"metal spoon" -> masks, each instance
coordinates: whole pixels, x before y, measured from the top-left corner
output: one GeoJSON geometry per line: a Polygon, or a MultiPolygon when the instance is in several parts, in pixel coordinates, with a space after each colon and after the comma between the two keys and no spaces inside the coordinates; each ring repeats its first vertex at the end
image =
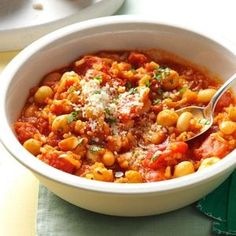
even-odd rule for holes
{"type": "Polygon", "coordinates": [[[203,120],[204,121],[204,125],[200,132],[191,137],[184,141],[188,141],[193,139],[197,137],[205,132],[212,126],[214,118],[214,111],[217,103],[220,98],[223,94],[234,81],[236,81],[236,73],[235,73],[222,85],[214,95],[209,103],[206,107],[192,106],[185,107],[178,110],[175,112],[179,115],[183,113],[184,112],[189,112],[194,115],[193,116],[199,120],[203,120]]]}

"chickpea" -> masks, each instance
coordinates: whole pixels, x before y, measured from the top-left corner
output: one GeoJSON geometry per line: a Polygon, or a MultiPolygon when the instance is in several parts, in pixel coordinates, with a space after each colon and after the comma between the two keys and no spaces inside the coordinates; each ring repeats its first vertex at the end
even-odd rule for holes
{"type": "Polygon", "coordinates": [[[146,86],[150,83],[151,77],[149,75],[145,75],[139,80],[138,84],[139,82],[139,86],[146,86]]]}
{"type": "MultiPolygon", "coordinates": [[[[100,161],[100,159],[104,153],[105,151],[105,149],[104,148],[100,148],[97,150],[93,150],[93,148],[94,147],[89,146],[91,147],[87,150],[86,154],[86,158],[90,161],[94,163],[98,161],[100,161]]],[[[94,149],[96,149],[96,146],[93,146],[95,147],[94,149]]]]}
{"type": "Polygon", "coordinates": [[[183,161],[181,162],[175,166],[174,173],[174,177],[179,177],[184,176],[189,174],[194,173],[194,167],[192,163],[193,162],[187,161],[183,161]]]}
{"type": "Polygon", "coordinates": [[[203,89],[205,90],[200,90],[197,97],[198,102],[206,104],[206,103],[210,102],[211,99],[216,92],[216,89],[203,89]]]}
{"type": "Polygon", "coordinates": [[[102,158],[102,162],[103,162],[105,166],[112,166],[115,162],[115,157],[113,153],[111,151],[107,150],[106,150],[102,158]]]}
{"type": "Polygon", "coordinates": [[[167,166],[165,170],[165,174],[164,174],[166,178],[171,178],[171,167],[169,166],[167,166]]]}
{"type": "Polygon", "coordinates": [[[209,157],[211,158],[207,158],[203,160],[202,161],[198,169],[198,171],[200,171],[208,167],[213,165],[219,161],[220,161],[220,158],[216,157],[209,157]]]}
{"type": "Polygon", "coordinates": [[[103,113],[100,111],[97,113],[94,112],[94,108],[92,106],[88,106],[88,108],[87,106],[84,112],[84,117],[86,117],[88,119],[96,119],[103,113]]]}
{"type": "Polygon", "coordinates": [[[56,132],[60,132],[65,133],[69,132],[69,128],[68,115],[61,115],[59,116],[58,116],[53,120],[52,125],[52,131],[56,132]]]}
{"type": "Polygon", "coordinates": [[[190,122],[193,117],[192,113],[188,112],[183,112],[179,117],[177,121],[177,126],[176,126],[179,131],[181,132],[188,131],[190,124],[190,122]]]}
{"type": "Polygon", "coordinates": [[[162,87],[166,90],[172,90],[176,88],[179,84],[179,76],[177,72],[173,70],[170,70],[169,75],[165,76],[164,77],[161,81],[162,87]]]}
{"type": "Polygon", "coordinates": [[[133,153],[131,152],[128,152],[121,154],[117,157],[117,161],[119,165],[122,169],[128,169],[129,167],[129,161],[132,157],[133,153]]]}
{"type": "Polygon", "coordinates": [[[98,152],[93,152],[89,150],[86,152],[86,157],[90,162],[94,163],[100,160],[99,159],[100,156],[98,152]]]}
{"type": "Polygon", "coordinates": [[[125,172],[125,176],[128,180],[129,183],[142,183],[143,181],[143,179],[141,175],[138,171],[133,170],[129,170],[125,172]]]}
{"type": "Polygon", "coordinates": [[[119,86],[117,90],[119,94],[120,93],[124,93],[126,88],[124,87],[126,86],[119,86]]]}
{"type": "Polygon", "coordinates": [[[197,96],[196,92],[191,91],[193,90],[187,89],[183,94],[182,98],[185,99],[186,99],[187,102],[195,102],[196,101],[198,96],[197,96]]]}
{"type": "Polygon", "coordinates": [[[23,145],[29,152],[36,156],[37,155],[40,153],[40,149],[42,145],[42,142],[39,141],[35,139],[31,138],[27,140],[26,140],[23,145]]]}
{"type": "Polygon", "coordinates": [[[110,182],[113,182],[114,178],[112,170],[109,170],[104,167],[96,167],[93,171],[92,173],[94,177],[95,180],[110,182]]]}
{"type": "Polygon", "coordinates": [[[236,107],[229,107],[228,110],[229,117],[231,120],[236,122],[236,107]]]}
{"type": "Polygon", "coordinates": [[[63,151],[67,151],[75,149],[79,143],[79,139],[77,137],[73,136],[72,136],[70,137],[69,137],[65,139],[64,139],[58,143],[59,148],[63,151]]]}
{"type": "Polygon", "coordinates": [[[44,104],[45,103],[45,99],[48,98],[52,97],[53,93],[52,89],[48,86],[41,86],[36,92],[34,95],[34,99],[36,103],[40,104],[44,104]]]}
{"type": "Polygon", "coordinates": [[[80,121],[82,120],[77,120],[75,123],[74,131],[77,133],[82,134],[84,134],[86,127],[86,122],[80,121]]]}
{"type": "Polygon", "coordinates": [[[91,173],[89,173],[85,175],[85,178],[93,180],[94,179],[94,175],[91,173]]]}
{"type": "Polygon", "coordinates": [[[65,72],[62,76],[60,80],[59,85],[57,89],[58,94],[59,93],[63,92],[66,88],[66,84],[68,83],[72,84],[76,83],[80,81],[80,79],[79,75],[72,71],[70,72],[65,72]]]}
{"type": "Polygon", "coordinates": [[[178,119],[178,116],[176,112],[171,110],[164,110],[160,112],[157,116],[157,124],[164,126],[174,126],[176,123],[178,119]]]}
{"type": "Polygon", "coordinates": [[[229,135],[235,132],[236,130],[236,123],[232,121],[224,121],[220,123],[219,127],[221,132],[222,132],[227,135],[229,135]]]}
{"type": "Polygon", "coordinates": [[[145,69],[148,71],[152,71],[159,67],[159,66],[156,62],[152,61],[150,62],[145,64],[145,69]]]}
{"type": "Polygon", "coordinates": [[[159,144],[163,142],[166,136],[165,135],[162,131],[156,132],[150,131],[152,132],[150,132],[146,135],[144,135],[144,138],[146,142],[150,142],[154,144],[159,144]]]}

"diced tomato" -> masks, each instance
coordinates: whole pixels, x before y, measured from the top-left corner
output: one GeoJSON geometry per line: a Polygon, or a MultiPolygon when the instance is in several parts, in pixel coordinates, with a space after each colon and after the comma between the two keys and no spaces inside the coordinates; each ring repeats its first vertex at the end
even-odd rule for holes
{"type": "Polygon", "coordinates": [[[69,161],[63,158],[59,158],[61,159],[56,159],[51,163],[49,164],[52,166],[58,169],[68,173],[73,173],[75,170],[75,166],[69,161]]]}
{"type": "Polygon", "coordinates": [[[183,142],[172,142],[174,143],[170,143],[170,147],[169,147],[172,151],[180,153],[186,153],[188,149],[188,147],[187,143],[183,142]]]}
{"type": "Polygon", "coordinates": [[[64,158],[60,158],[57,153],[48,153],[44,155],[40,158],[40,159],[45,162],[51,166],[68,173],[74,173],[76,169],[74,165],[68,160],[64,158]]]}
{"type": "Polygon", "coordinates": [[[218,102],[216,106],[216,111],[221,111],[223,108],[228,106],[234,102],[234,99],[232,93],[230,91],[226,91],[221,97],[218,102]]]}
{"type": "Polygon", "coordinates": [[[164,145],[159,145],[149,151],[147,154],[146,158],[144,159],[142,164],[143,164],[144,167],[147,167],[153,169],[157,169],[157,165],[160,165],[163,160],[162,150],[163,152],[166,148],[166,146],[164,145]],[[157,152],[160,152],[160,154],[157,154],[157,152]],[[156,157],[153,155],[156,154],[156,157]]]}
{"type": "Polygon", "coordinates": [[[14,126],[15,131],[20,142],[23,143],[27,140],[31,138],[33,138],[33,137],[38,131],[31,123],[25,122],[16,122],[14,126]]]}
{"type": "Polygon", "coordinates": [[[222,138],[217,137],[217,134],[212,134],[208,136],[208,137],[202,144],[199,148],[194,150],[194,154],[197,159],[207,158],[209,157],[216,156],[220,158],[224,157],[230,150],[229,144],[222,138]]]}
{"type": "Polygon", "coordinates": [[[182,142],[173,142],[175,143],[170,143],[170,144],[167,148],[166,145],[159,145],[155,148],[149,151],[146,157],[143,161],[143,166],[154,170],[167,167],[169,165],[176,165],[180,160],[176,158],[174,154],[178,153],[183,154],[185,154],[188,150],[188,146],[186,143],[182,142]]]}
{"type": "Polygon", "coordinates": [[[53,133],[54,134],[50,135],[47,137],[47,141],[48,145],[49,145],[53,147],[57,146],[58,144],[62,139],[59,135],[57,132],[57,134],[53,133]]]}
{"type": "Polygon", "coordinates": [[[49,130],[49,125],[48,120],[47,120],[42,117],[27,117],[29,118],[25,118],[24,120],[26,124],[24,126],[23,123],[24,122],[21,122],[24,128],[25,129],[25,133],[29,133],[30,131],[30,137],[31,139],[36,132],[37,134],[37,131],[44,135],[48,135],[50,131],[49,130]]]}
{"type": "Polygon", "coordinates": [[[147,57],[143,54],[135,52],[131,52],[128,58],[128,60],[133,66],[137,68],[142,66],[148,61],[147,57]]]}

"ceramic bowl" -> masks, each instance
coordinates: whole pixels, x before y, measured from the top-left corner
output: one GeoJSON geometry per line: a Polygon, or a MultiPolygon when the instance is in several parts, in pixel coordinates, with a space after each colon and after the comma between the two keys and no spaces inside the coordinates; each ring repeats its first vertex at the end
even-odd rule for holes
{"type": "Polygon", "coordinates": [[[225,41],[215,36],[208,36],[183,27],[161,23],[154,20],[143,19],[139,17],[117,16],[91,20],[66,27],[52,33],[38,40],[19,53],[7,67],[1,75],[0,98],[1,131],[0,135],[1,141],[5,147],[19,162],[32,171],[42,184],[55,194],[69,202],[85,209],[105,214],[121,216],[140,216],[158,214],[174,210],[192,203],[212,191],[228,177],[236,166],[236,151],[231,152],[223,160],[201,172],[178,178],[161,182],[134,184],[127,184],[109,183],[90,180],[68,174],[49,166],[37,159],[24,149],[17,139],[12,129],[12,124],[16,121],[25,102],[30,88],[38,84],[42,76],[53,70],[61,67],[78,58],[80,55],[101,50],[146,49],[161,48],[207,68],[211,71],[225,79],[236,71],[236,49],[225,41]]]}

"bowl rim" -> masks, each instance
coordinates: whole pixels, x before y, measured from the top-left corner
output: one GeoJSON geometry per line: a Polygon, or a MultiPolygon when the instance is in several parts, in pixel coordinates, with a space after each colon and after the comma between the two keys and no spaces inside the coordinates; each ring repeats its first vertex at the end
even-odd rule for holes
{"type": "Polygon", "coordinates": [[[7,120],[6,111],[6,104],[8,88],[14,75],[23,63],[29,58],[46,46],[56,40],[77,32],[103,26],[121,24],[155,24],[155,25],[174,29],[190,33],[206,40],[214,42],[236,56],[236,49],[230,42],[215,35],[211,35],[197,31],[181,25],[167,23],[156,20],[146,18],[139,16],[113,16],[105,17],[89,20],[64,27],[49,34],[37,40],[20,52],[6,67],[0,76],[1,77],[0,104],[1,124],[0,141],[9,153],[22,164],[36,174],[47,179],[76,188],[92,191],[107,193],[126,194],[140,194],[161,193],[180,190],[181,189],[192,186],[196,186],[206,181],[210,181],[216,177],[224,174],[229,169],[236,167],[236,158],[233,157],[236,155],[236,150],[234,150],[218,163],[202,171],[178,178],[159,182],[130,184],[112,183],[85,179],[85,178],[72,175],[56,169],[35,158],[31,158],[34,156],[24,149],[15,136],[7,120]]]}

